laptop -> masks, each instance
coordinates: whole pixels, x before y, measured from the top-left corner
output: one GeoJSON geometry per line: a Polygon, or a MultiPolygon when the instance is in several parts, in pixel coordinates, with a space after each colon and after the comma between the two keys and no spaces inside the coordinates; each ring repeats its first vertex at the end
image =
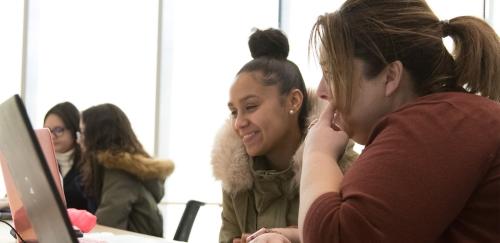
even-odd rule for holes
{"type": "MultiPolygon", "coordinates": [[[[130,242],[153,243],[166,243],[179,242],[130,232],[125,233],[121,230],[98,231],[84,234],[83,238],[78,238],[71,224],[66,210],[63,193],[58,184],[59,175],[52,174],[50,166],[53,162],[46,159],[43,149],[38,140],[29,120],[24,104],[18,94],[0,104],[0,155],[6,166],[2,165],[2,169],[6,169],[11,178],[18,196],[21,200],[24,210],[36,235],[38,243],[96,243],[117,243],[130,242]]],[[[52,154],[47,157],[52,158],[52,154]]]]}
{"type": "MultiPolygon", "coordinates": [[[[35,241],[37,238],[26,213],[26,209],[24,207],[20,197],[17,192],[13,179],[8,169],[7,161],[0,150],[0,161],[8,198],[8,204],[15,227],[17,231],[25,241],[35,241]]],[[[65,205],[65,198],[62,183],[62,178],[59,172],[59,167],[56,159],[52,140],[50,130],[46,128],[36,129],[35,132],[36,136],[49,167],[53,179],[64,205],[65,205]]]]}
{"type": "Polygon", "coordinates": [[[77,243],[78,241],[67,214],[66,208],[45,157],[30,122],[23,103],[19,96],[16,95],[0,104],[0,150],[6,163],[8,173],[9,173],[18,195],[22,202],[24,211],[14,212],[12,213],[26,214],[36,234],[38,242],[43,243],[65,242],[77,243]]]}

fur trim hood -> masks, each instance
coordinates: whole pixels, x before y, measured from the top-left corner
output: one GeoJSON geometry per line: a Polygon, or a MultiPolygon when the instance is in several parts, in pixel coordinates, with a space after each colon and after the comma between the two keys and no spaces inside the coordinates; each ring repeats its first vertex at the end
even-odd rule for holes
{"type": "Polygon", "coordinates": [[[164,182],[167,177],[173,172],[174,168],[174,163],[170,160],[163,160],[151,158],[138,154],[132,154],[124,152],[120,153],[112,153],[108,151],[98,153],[97,158],[102,165],[107,168],[118,169],[123,170],[137,177],[143,181],[155,179],[160,180],[164,182]]]}
{"type": "MultiPolygon", "coordinates": [[[[229,118],[220,130],[216,136],[212,153],[211,163],[212,163],[214,177],[222,182],[223,190],[229,193],[235,193],[242,190],[250,189],[253,184],[253,178],[250,166],[252,158],[246,152],[243,143],[232,127],[232,123],[229,118]]],[[[308,91],[308,104],[309,108],[308,123],[318,117],[326,103],[318,98],[313,91],[308,91]]],[[[291,187],[294,188],[299,186],[301,170],[303,150],[303,144],[301,144],[293,156],[293,162],[292,169],[295,173],[291,187]]],[[[347,168],[347,163],[342,159],[340,164],[342,169],[347,168]]]]}
{"type": "MultiPolygon", "coordinates": [[[[250,189],[253,184],[253,178],[250,166],[252,158],[246,153],[243,143],[239,137],[232,128],[231,120],[227,120],[222,128],[216,136],[216,140],[212,154],[212,162],[214,176],[217,180],[221,180],[222,184],[223,190],[230,193],[235,193],[242,190],[250,189]]],[[[295,173],[292,187],[298,186],[300,179],[300,167],[302,160],[302,145],[301,145],[294,155],[292,169],[295,173]]]]}

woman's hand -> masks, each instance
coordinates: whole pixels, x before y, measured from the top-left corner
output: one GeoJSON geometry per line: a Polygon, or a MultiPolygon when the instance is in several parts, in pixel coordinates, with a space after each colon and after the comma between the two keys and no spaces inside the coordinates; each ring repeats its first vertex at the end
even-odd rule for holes
{"type": "Polygon", "coordinates": [[[247,243],[247,237],[251,236],[250,235],[249,233],[243,233],[241,236],[241,238],[237,238],[233,239],[233,242],[231,243],[247,243]]]}
{"type": "Polygon", "coordinates": [[[271,232],[270,233],[266,233],[259,236],[250,241],[247,242],[249,243],[290,243],[292,242],[283,235],[279,233],[271,232]]]}
{"type": "Polygon", "coordinates": [[[348,142],[348,135],[336,124],[335,107],[330,103],[316,122],[311,123],[308,133],[305,139],[304,148],[304,161],[310,161],[310,158],[319,159],[316,157],[332,159],[336,161],[340,160],[344,152],[348,142]]]}
{"type": "MultiPolygon", "coordinates": [[[[293,242],[286,237],[281,231],[277,231],[281,229],[272,229],[262,228],[247,237],[246,236],[245,242],[252,243],[290,243],[293,242]]],[[[298,240],[298,229],[296,228],[290,228],[290,230],[286,229],[282,229],[288,231],[292,231],[291,233],[296,235],[298,240]]]]}
{"type": "Polygon", "coordinates": [[[348,140],[348,135],[337,126],[335,122],[335,108],[331,103],[321,115],[316,124],[311,125],[305,140],[304,145],[303,162],[301,175],[300,192],[299,217],[299,231],[303,231],[303,223],[307,213],[312,203],[321,195],[328,192],[339,192],[341,182],[343,178],[343,174],[338,165],[338,163],[345,150],[348,140]]]}
{"type": "Polygon", "coordinates": [[[246,237],[246,242],[253,243],[265,243],[267,242],[272,243],[276,242],[277,243],[293,243],[300,242],[299,233],[299,229],[295,226],[291,226],[286,228],[271,228],[273,229],[262,228],[258,230],[254,233],[246,237]]]}

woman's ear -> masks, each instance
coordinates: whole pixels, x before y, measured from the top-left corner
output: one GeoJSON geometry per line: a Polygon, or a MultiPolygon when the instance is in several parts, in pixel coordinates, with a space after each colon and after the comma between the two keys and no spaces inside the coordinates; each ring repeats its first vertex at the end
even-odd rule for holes
{"type": "Polygon", "coordinates": [[[288,106],[290,111],[293,110],[292,114],[293,113],[295,113],[299,111],[301,106],[302,106],[303,100],[303,93],[298,89],[294,89],[289,93],[288,98],[288,106]]]}
{"type": "Polygon", "coordinates": [[[403,64],[398,60],[389,64],[386,68],[385,92],[385,96],[390,96],[394,94],[396,90],[400,87],[401,83],[401,80],[403,76],[403,64]]]}

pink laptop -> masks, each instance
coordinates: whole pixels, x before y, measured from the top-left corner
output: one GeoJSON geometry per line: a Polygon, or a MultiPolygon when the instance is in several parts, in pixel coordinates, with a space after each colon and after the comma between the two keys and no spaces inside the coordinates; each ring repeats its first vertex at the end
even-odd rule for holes
{"type": "MultiPolygon", "coordinates": [[[[28,242],[37,240],[36,234],[28,218],[27,214],[20,197],[15,187],[13,179],[8,169],[7,170],[8,163],[0,150],[0,160],[8,197],[9,204],[15,227],[18,232],[24,240],[28,242]]],[[[55,184],[58,190],[64,205],[66,205],[61,179],[52,141],[50,130],[46,128],[35,129],[35,133],[47,163],[55,184]]]]}

